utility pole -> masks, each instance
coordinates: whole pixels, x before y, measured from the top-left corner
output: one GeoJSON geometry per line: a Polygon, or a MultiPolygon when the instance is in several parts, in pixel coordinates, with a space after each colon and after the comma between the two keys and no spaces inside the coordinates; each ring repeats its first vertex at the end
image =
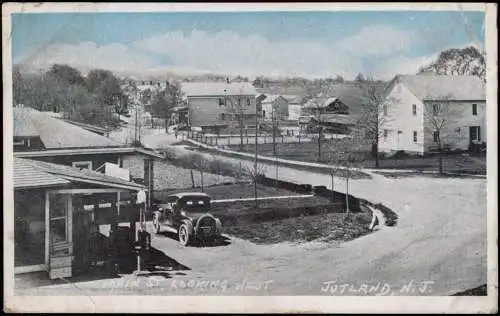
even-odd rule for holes
{"type": "Polygon", "coordinates": [[[258,110],[256,104],[255,105],[255,147],[254,168],[254,187],[255,205],[257,209],[258,207],[258,194],[257,179],[258,173],[257,175],[258,167],[258,161],[257,163],[258,155],[258,110]]]}
{"type": "Polygon", "coordinates": [[[276,180],[278,180],[278,163],[276,138],[277,128],[277,118],[275,112],[274,104],[273,103],[271,107],[272,111],[272,119],[273,139],[273,155],[275,159],[276,176],[276,180]]]}
{"type": "Polygon", "coordinates": [[[273,156],[276,157],[276,124],[275,117],[274,108],[272,108],[272,127],[273,145],[273,156]]]}
{"type": "Polygon", "coordinates": [[[135,110],[135,121],[134,128],[135,126],[134,143],[134,147],[137,142],[138,126],[138,108],[136,105],[135,110]]]}

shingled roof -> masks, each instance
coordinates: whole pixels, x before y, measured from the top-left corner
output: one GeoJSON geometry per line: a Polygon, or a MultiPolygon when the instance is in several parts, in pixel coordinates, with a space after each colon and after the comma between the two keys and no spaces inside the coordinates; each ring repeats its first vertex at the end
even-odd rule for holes
{"type": "Polygon", "coordinates": [[[443,100],[445,99],[459,101],[465,101],[486,100],[485,87],[485,83],[479,78],[475,76],[463,76],[429,75],[400,75],[394,78],[403,84],[416,96],[422,100],[443,100]]]}
{"type": "Polygon", "coordinates": [[[38,169],[34,166],[29,163],[26,159],[14,158],[14,188],[44,187],[65,185],[70,183],[70,181],[56,176],[46,172],[38,169]]]}
{"type": "Polygon", "coordinates": [[[33,137],[39,136],[46,149],[80,148],[109,147],[121,146],[124,145],[116,141],[86,130],[83,128],[53,117],[47,114],[28,107],[13,107],[14,136],[25,137],[33,137]]]}
{"type": "Polygon", "coordinates": [[[118,178],[109,176],[98,172],[85,169],[81,170],[73,167],[29,159],[18,158],[14,158],[14,187],[18,188],[39,187],[68,184],[74,182],[94,183],[106,186],[135,190],[144,189],[143,185],[128,181],[118,178]]]}

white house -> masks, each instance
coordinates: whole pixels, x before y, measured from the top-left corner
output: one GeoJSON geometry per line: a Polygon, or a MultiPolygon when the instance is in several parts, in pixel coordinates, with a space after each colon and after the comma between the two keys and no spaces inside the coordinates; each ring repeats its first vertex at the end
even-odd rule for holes
{"type": "Polygon", "coordinates": [[[182,84],[182,90],[186,99],[188,108],[188,122],[191,127],[200,127],[203,129],[209,129],[218,126],[232,126],[236,124],[240,115],[242,115],[246,126],[255,125],[256,99],[257,92],[251,83],[245,82],[192,82],[182,84]]]}
{"type": "Polygon", "coordinates": [[[480,79],[474,76],[457,76],[427,75],[398,75],[390,82],[385,91],[386,95],[386,102],[380,106],[379,117],[380,134],[378,148],[379,152],[403,151],[420,154],[424,154],[438,150],[438,139],[442,143],[445,149],[454,150],[469,150],[471,144],[486,143],[486,135],[485,116],[486,108],[485,83],[480,79]]]}
{"type": "Polygon", "coordinates": [[[280,120],[284,120],[288,119],[289,113],[288,106],[288,102],[283,96],[279,95],[265,95],[266,97],[261,101],[262,111],[262,117],[264,121],[270,121],[274,119],[280,120]]]}

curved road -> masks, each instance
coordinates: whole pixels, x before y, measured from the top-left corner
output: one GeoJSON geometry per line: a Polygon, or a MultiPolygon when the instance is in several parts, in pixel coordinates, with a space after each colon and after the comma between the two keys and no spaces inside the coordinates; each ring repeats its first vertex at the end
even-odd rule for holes
{"type": "MultiPolygon", "coordinates": [[[[320,247],[321,251],[308,252],[306,256],[292,250],[282,254],[276,250],[278,265],[274,268],[263,268],[261,264],[249,264],[246,268],[247,274],[274,281],[269,288],[271,294],[294,294],[315,295],[323,293],[320,288],[326,289],[326,282],[353,285],[354,292],[343,292],[347,295],[363,294],[362,285],[388,284],[395,295],[448,295],[486,283],[487,278],[486,271],[486,179],[434,178],[420,176],[400,178],[388,178],[371,173],[373,179],[350,180],[350,194],[384,204],[397,212],[399,216],[398,226],[386,227],[377,232],[337,247],[320,247]],[[410,283],[422,285],[413,292],[400,291],[401,287],[410,283]]],[[[329,175],[297,170],[279,166],[278,173],[280,179],[331,187],[331,179],[329,175]]],[[[335,177],[335,190],[345,192],[345,181],[335,177]]],[[[266,172],[270,178],[276,175],[275,166],[268,165],[266,172]]],[[[329,287],[326,293],[340,295],[341,287],[329,287]]],[[[235,162],[233,158],[219,157],[225,160],[235,162]]],[[[270,258],[268,266],[274,266],[270,258]]],[[[253,162],[244,162],[251,166],[253,162]]]]}

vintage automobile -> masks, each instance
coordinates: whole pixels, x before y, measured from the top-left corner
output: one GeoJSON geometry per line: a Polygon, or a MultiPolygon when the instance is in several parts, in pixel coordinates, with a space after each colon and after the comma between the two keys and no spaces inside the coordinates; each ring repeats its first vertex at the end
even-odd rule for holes
{"type": "Polygon", "coordinates": [[[175,231],[178,235],[179,242],[183,245],[186,246],[196,241],[207,242],[213,242],[220,236],[222,228],[221,221],[209,213],[211,201],[211,197],[204,193],[198,192],[175,193],[168,196],[165,201],[161,201],[156,204],[156,208],[153,212],[153,222],[155,233],[159,234],[164,227],[175,231]]]}

